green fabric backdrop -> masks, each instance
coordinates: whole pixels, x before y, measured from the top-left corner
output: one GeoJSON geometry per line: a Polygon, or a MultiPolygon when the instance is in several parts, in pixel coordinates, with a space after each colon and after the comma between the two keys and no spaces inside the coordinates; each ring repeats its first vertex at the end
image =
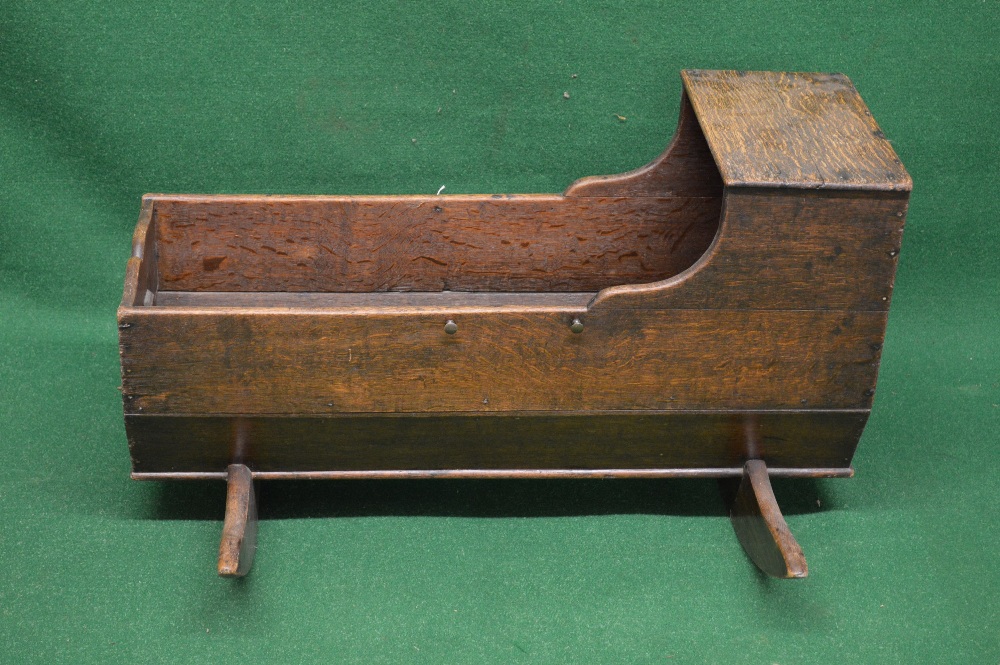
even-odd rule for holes
{"type": "Polygon", "coordinates": [[[0,662],[259,662],[1000,663],[998,480],[1000,413],[998,161],[998,2],[609,2],[46,2],[7,1],[0,14],[0,662]],[[578,176],[617,172],[643,164],[660,152],[674,129],[683,67],[839,71],[851,76],[915,182],[873,417],[855,459],[855,479],[777,482],[776,491],[810,563],[811,578],[782,583],[760,577],[739,549],[712,481],[272,483],[261,489],[260,549],[252,576],[240,582],[218,579],[213,572],[225,497],[223,484],[144,484],[130,481],[121,412],[114,312],[142,192],[405,193],[558,192],[578,176]]]}

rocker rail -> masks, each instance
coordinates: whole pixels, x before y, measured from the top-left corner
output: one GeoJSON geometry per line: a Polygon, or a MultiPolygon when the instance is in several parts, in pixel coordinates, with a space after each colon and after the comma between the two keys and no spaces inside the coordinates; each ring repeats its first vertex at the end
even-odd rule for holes
{"type": "MultiPolygon", "coordinates": [[[[750,559],[764,572],[774,577],[803,578],[807,576],[807,564],[801,548],[792,536],[776,502],[768,477],[783,475],[777,470],[769,470],[761,460],[750,460],[740,469],[728,470],[723,479],[732,476],[741,478],[731,505],[731,521],[739,540],[750,559]]],[[[225,474],[213,474],[213,478],[226,478],[228,485],[226,512],[218,562],[218,574],[224,577],[242,577],[249,573],[257,546],[257,513],[254,480],[261,478],[262,474],[254,475],[244,464],[231,464],[225,474]]],[[[496,476],[464,475],[469,472],[446,472],[436,476],[403,476],[404,478],[425,477],[479,478],[496,476]]],[[[567,475],[517,475],[505,478],[553,478],[567,475]]],[[[401,477],[394,474],[390,476],[362,476],[366,478],[396,479],[401,477]]],[[[313,476],[317,479],[327,479],[332,477],[325,474],[313,476]]],[[[605,470],[614,475],[626,470],[605,470]]],[[[688,474],[654,477],[684,477],[688,474]]],[[[824,474],[807,477],[830,477],[824,474]]],[[[788,477],[802,477],[796,473],[788,477]]],[[[700,470],[714,472],[719,470],[700,470]]]]}
{"type": "MultiPolygon", "coordinates": [[[[253,480],[397,480],[420,479],[550,479],[677,478],[723,478],[740,477],[745,472],[743,467],[722,468],[710,467],[706,468],[661,469],[459,469],[413,470],[336,471],[314,472],[288,471],[269,471],[250,472],[253,480]]],[[[841,468],[769,468],[767,474],[772,477],[789,478],[848,478],[854,475],[853,467],[841,468]]],[[[135,472],[130,475],[133,480],[151,481],[174,480],[221,480],[229,478],[228,472],[177,472],[147,473],[135,472]]]]}

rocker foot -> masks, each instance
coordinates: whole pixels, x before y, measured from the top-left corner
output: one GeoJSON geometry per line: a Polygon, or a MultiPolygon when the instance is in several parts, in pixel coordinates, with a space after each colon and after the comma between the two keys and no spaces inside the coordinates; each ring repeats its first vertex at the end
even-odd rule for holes
{"type": "Polygon", "coordinates": [[[243,577],[250,571],[256,549],[257,521],[257,510],[252,475],[250,471],[245,465],[233,464],[228,467],[228,487],[225,518],[218,560],[218,575],[225,577],[243,577]]]}
{"type": "Polygon", "coordinates": [[[749,557],[764,573],[779,578],[803,578],[807,576],[808,568],[801,548],[792,535],[781,513],[772,490],[765,463],[760,460],[749,460],[744,467],[744,472],[731,508],[731,521],[739,541],[749,557]]]}

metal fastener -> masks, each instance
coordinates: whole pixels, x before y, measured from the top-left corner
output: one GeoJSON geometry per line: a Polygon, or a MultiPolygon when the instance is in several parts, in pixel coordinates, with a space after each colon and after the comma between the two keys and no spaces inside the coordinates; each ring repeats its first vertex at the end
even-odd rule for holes
{"type": "Polygon", "coordinates": [[[584,325],[582,321],[578,318],[574,318],[570,326],[571,331],[576,334],[582,333],[584,329],[584,325]]]}
{"type": "Polygon", "coordinates": [[[458,329],[457,324],[452,320],[448,320],[445,325],[444,329],[447,334],[452,335],[456,333],[458,329]]]}

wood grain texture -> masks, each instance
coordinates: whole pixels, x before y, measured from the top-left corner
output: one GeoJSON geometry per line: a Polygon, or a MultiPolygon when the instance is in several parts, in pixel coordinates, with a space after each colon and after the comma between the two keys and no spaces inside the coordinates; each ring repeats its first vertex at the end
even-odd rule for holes
{"type": "Polygon", "coordinates": [[[912,188],[911,179],[850,80],[842,74],[687,70],[681,73],[685,89],[726,186],[784,187],[908,191],[912,188]]]}
{"type": "Polygon", "coordinates": [[[735,188],[726,190],[721,226],[717,238],[707,252],[687,271],[661,282],[604,288],[591,307],[595,309],[647,308],[728,309],[825,309],[867,311],[887,311],[891,298],[908,201],[906,192],[822,191],[735,188]]]}
{"type": "Polygon", "coordinates": [[[655,197],[675,196],[682,197],[705,197],[718,198],[722,192],[722,180],[691,105],[685,92],[681,100],[678,125],[672,141],[663,153],[647,165],[623,174],[586,177],[576,181],[565,192],[566,197],[601,197],[606,196],[655,197]]]}
{"type": "Polygon", "coordinates": [[[624,175],[582,179],[561,195],[306,197],[152,195],[145,198],[119,314],[124,403],[135,474],[221,474],[230,462],[243,461],[262,474],[473,473],[671,473],[737,469],[750,458],[796,473],[847,470],[872,402],[909,193],[909,179],[848,80],[836,75],[686,72],[679,126],[671,146],[650,165],[624,175]],[[762,436],[748,434],[746,422],[758,423],[762,436]],[[583,332],[569,330],[579,318],[583,332]]]}
{"type": "Polygon", "coordinates": [[[341,312],[368,311],[383,313],[477,313],[485,311],[535,311],[578,312],[584,310],[597,293],[567,293],[561,292],[541,293],[442,292],[356,293],[296,292],[208,292],[158,291],[155,303],[157,307],[202,308],[267,308],[332,310],[341,312]]]}
{"type": "Polygon", "coordinates": [[[767,463],[755,458],[746,462],[744,473],[731,512],[731,520],[738,539],[749,557],[764,573],[779,578],[805,578],[808,573],[806,561],[801,548],[791,533],[777,503],[769,480],[767,463]]]}
{"type": "Polygon", "coordinates": [[[149,305],[153,304],[158,285],[158,276],[156,270],[156,237],[153,228],[153,201],[144,197],[138,222],[132,238],[132,253],[127,263],[123,296],[121,302],[122,307],[149,305]]]}
{"type": "Polygon", "coordinates": [[[217,566],[218,574],[224,577],[243,577],[249,573],[257,547],[257,507],[252,475],[248,467],[242,464],[229,464],[227,468],[227,493],[226,510],[217,566]]]}
{"type": "Polygon", "coordinates": [[[458,470],[464,475],[493,471],[504,477],[517,470],[546,470],[564,473],[594,469],[615,469],[636,474],[646,470],[699,470],[703,476],[710,467],[738,471],[747,459],[762,458],[775,470],[816,469],[815,474],[847,469],[868,416],[867,410],[846,411],[600,413],[580,416],[561,413],[497,415],[453,414],[389,414],[381,416],[263,417],[126,416],[126,425],[134,473],[223,473],[232,460],[240,459],[257,474],[280,473],[399,471],[432,472],[433,477],[447,477],[446,470],[458,470]]]}
{"type": "Polygon", "coordinates": [[[570,332],[571,313],[487,311],[466,314],[353,312],[344,314],[314,310],[215,310],[155,307],[125,309],[119,319],[126,413],[195,414],[304,414],[469,411],[473,412],[692,409],[870,408],[886,316],[883,312],[672,310],[603,310],[580,315],[587,329],[581,335],[570,332]],[[444,334],[444,323],[451,318],[458,324],[458,334],[444,334]]]}
{"type": "Polygon", "coordinates": [[[254,196],[154,196],[160,291],[256,291],[371,292],[394,291],[596,291],[608,285],[662,280],[685,269],[701,256],[717,234],[721,197],[627,198],[569,198],[557,195],[507,195],[497,196],[274,197],[254,196]]]}

